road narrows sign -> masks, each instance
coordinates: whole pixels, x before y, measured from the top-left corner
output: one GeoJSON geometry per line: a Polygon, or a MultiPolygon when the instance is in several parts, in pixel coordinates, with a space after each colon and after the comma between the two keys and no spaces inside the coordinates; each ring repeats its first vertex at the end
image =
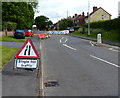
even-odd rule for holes
{"type": "Polygon", "coordinates": [[[24,44],[20,50],[20,52],[19,50],[15,57],[15,64],[14,68],[26,68],[24,69],[29,68],[30,70],[30,68],[34,69],[38,68],[39,62],[39,58],[40,58],[37,51],[34,46],[31,40],[32,39],[28,39],[24,44]]]}
{"type": "Polygon", "coordinates": [[[24,44],[23,46],[20,50],[16,55],[15,57],[18,58],[40,58],[31,40],[29,38],[24,44]]]}

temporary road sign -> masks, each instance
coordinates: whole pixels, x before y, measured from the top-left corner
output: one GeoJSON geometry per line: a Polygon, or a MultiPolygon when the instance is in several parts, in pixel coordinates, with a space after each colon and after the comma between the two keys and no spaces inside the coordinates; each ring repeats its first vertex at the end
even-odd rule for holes
{"type": "Polygon", "coordinates": [[[15,68],[29,68],[36,69],[38,65],[39,62],[38,59],[25,59],[17,58],[19,59],[15,59],[15,68]]]}
{"type": "Polygon", "coordinates": [[[24,44],[20,50],[16,55],[15,57],[18,58],[40,58],[31,40],[32,39],[28,39],[24,44]]]}

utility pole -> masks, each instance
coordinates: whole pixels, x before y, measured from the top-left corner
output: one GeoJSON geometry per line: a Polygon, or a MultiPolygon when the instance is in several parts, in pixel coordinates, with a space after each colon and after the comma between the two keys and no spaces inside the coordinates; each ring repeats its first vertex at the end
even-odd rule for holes
{"type": "Polygon", "coordinates": [[[58,22],[57,25],[57,30],[59,30],[59,16],[57,12],[56,14],[58,22]]]}
{"type": "Polygon", "coordinates": [[[90,0],[88,0],[88,37],[90,34],[90,0]]]}
{"type": "Polygon", "coordinates": [[[67,19],[68,17],[68,10],[67,12],[67,19]]]}

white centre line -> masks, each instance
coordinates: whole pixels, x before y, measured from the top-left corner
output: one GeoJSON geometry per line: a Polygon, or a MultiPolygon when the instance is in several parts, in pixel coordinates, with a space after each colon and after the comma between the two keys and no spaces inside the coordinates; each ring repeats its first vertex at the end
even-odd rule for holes
{"type": "Polygon", "coordinates": [[[99,60],[109,64],[114,66],[118,68],[120,67],[119,65],[115,64],[110,62],[97,57],[92,55],[89,55],[92,57],[99,60]]]}
{"type": "Polygon", "coordinates": [[[71,47],[65,44],[62,45],[73,50],[78,50],[76,49],[71,47]]]}

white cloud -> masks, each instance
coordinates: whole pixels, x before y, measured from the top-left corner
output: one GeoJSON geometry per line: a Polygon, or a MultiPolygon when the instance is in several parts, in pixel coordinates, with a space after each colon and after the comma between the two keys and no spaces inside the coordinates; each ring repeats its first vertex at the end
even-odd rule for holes
{"type": "MultiPolygon", "coordinates": [[[[78,14],[82,14],[82,12],[85,12],[85,15],[88,11],[88,0],[83,0],[85,1],[81,0],[39,0],[39,6],[38,11],[39,9],[40,13],[36,13],[35,16],[35,17],[37,16],[44,15],[51,19],[54,22],[56,22],[62,18],[66,18],[67,16],[67,12],[68,10],[68,15],[72,16],[76,13],[78,14]]],[[[93,5],[94,6],[101,7],[106,10],[106,11],[112,15],[112,18],[116,18],[118,15],[118,1],[120,0],[89,0],[90,2],[90,12],[92,12],[93,5]]]]}

